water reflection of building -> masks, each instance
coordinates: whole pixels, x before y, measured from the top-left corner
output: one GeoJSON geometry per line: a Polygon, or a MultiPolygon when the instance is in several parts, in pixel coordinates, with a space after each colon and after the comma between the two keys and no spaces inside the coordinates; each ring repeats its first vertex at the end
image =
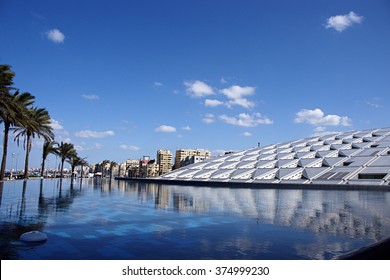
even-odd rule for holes
{"type": "MultiPolygon", "coordinates": [[[[367,237],[374,240],[378,240],[390,234],[390,218],[384,214],[390,212],[390,193],[385,192],[351,191],[308,190],[268,189],[230,189],[195,187],[172,186],[153,184],[142,184],[148,194],[149,199],[154,199],[156,208],[172,208],[176,211],[197,213],[220,212],[231,215],[249,216],[254,222],[299,228],[316,232],[325,232],[352,237],[367,237]]],[[[135,183],[126,183],[134,187],[125,189],[131,191],[139,190],[141,184],[135,183]]]]}

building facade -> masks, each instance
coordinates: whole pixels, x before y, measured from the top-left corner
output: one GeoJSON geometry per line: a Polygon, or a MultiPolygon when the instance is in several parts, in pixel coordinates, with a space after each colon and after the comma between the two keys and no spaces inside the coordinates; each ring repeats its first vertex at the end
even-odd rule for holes
{"type": "Polygon", "coordinates": [[[190,149],[179,149],[181,150],[176,150],[175,156],[175,169],[194,163],[195,163],[211,158],[211,152],[207,150],[198,149],[194,150],[190,149]]]}
{"type": "Polygon", "coordinates": [[[159,175],[162,175],[172,170],[172,153],[168,150],[158,150],[157,153],[157,163],[159,170],[159,175]]]}

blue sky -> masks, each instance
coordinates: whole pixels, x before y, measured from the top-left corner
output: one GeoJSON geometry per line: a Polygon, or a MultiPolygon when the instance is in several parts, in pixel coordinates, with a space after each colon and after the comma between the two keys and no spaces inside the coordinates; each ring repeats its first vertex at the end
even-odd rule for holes
{"type": "MultiPolygon", "coordinates": [[[[155,159],[157,149],[208,149],[215,155],[224,151],[245,149],[257,146],[297,139],[319,133],[381,127],[389,127],[390,75],[390,2],[385,0],[371,1],[360,0],[252,1],[158,0],[120,1],[37,1],[1,0],[0,5],[0,64],[10,64],[16,73],[15,86],[36,96],[36,105],[47,109],[52,117],[57,141],[72,142],[80,155],[92,164],[107,159],[121,162],[129,158],[135,159],[148,155],[155,159]]],[[[31,166],[39,166],[42,142],[35,141],[31,157],[31,166]]],[[[11,140],[9,153],[19,154],[19,169],[23,164],[24,151],[11,140]]]]}

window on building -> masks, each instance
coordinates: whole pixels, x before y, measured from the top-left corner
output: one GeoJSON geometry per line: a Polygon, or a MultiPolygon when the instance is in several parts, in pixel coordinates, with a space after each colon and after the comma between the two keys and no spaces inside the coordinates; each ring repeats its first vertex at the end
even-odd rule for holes
{"type": "Polygon", "coordinates": [[[361,173],[359,174],[358,175],[358,179],[374,180],[377,179],[384,179],[384,177],[388,174],[384,173],[361,173]]]}

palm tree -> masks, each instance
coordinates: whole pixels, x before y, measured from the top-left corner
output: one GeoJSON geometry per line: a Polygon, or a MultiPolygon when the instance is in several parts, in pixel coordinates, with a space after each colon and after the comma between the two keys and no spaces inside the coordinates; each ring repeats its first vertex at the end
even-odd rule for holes
{"type": "Polygon", "coordinates": [[[9,102],[5,99],[9,93],[13,88],[11,87],[13,84],[13,79],[15,75],[15,73],[10,69],[12,68],[8,65],[0,65],[0,96],[1,94],[0,103],[0,114],[3,114],[3,111],[8,111],[9,109],[9,102]]]}
{"type": "Polygon", "coordinates": [[[60,176],[62,179],[63,175],[64,163],[66,159],[69,159],[78,155],[76,151],[73,144],[61,142],[62,143],[58,146],[56,154],[61,157],[61,167],[60,176]]]}
{"type": "Polygon", "coordinates": [[[54,134],[52,130],[51,121],[50,115],[47,110],[43,108],[38,108],[37,107],[33,108],[27,109],[27,119],[20,124],[14,129],[15,139],[19,146],[20,138],[24,138],[24,147],[26,151],[25,162],[24,178],[28,179],[29,155],[31,151],[32,143],[32,139],[37,136],[38,138],[43,137],[45,141],[50,141],[54,138],[54,134]]]}
{"type": "Polygon", "coordinates": [[[19,94],[18,90],[12,94],[11,91],[16,89],[12,88],[13,82],[13,78],[15,74],[8,65],[0,65],[0,123],[4,122],[3,148],[3,152],[0,173],[0,181],[4,179],[4,175],[5,171],[8,147],[8,143],[9,133],[10,128],[15,125],[23,125],[28,118],[26,117],[27,107],[33,104],[35,97],[29,93],[25,93],[19,94]]]}
{"type": "Polygon", "coordinates": [[[9,132],[11,127],[17,125],[22,126],[27,124],[28,117],[27,116],[27,106],[33,105],[35,97],[30,94],[26,92],[21,94],[17,91],[16,93],[3,95],[1,99],[3,104],[7,106],[0,108],[0,122],[4,122],[3,148],[3,153],[1,169],[0,174],[0,180],[4,180],[3,179],[6,163],[8,144],[9,132]]]}
{"type": "Polygon", "coordinates": [[[101,164],[102,174],[102,178],[106,176],[103,175],[105,175],[106,167],[107,164],[111,162],[108,160],[103,160],[103,162],[101,164]]]}
{"type": "Polygon", "coordinates": [[[75,167],[79,166],[83,167],[83,166],[87,165],[85,158],[80,158],[76,153],[76,155],[71,157],[66,160],[71,166],[72,178],[75,170],[75,167]]]}
{"type": "Polygon", "coordinates": [[[110,164],[109,171],[110,169],[110,179],[112,179],[112,174],[113,168],[117,166],[118,165],[115,161],[111,161],[110,164]]]}
{"type": "Polygon", "coordinates": [[[45,166],[45,162],[49,154],[56,154],[56,152],[58,147],[58,143],[54,141],[48,140],[50,141],[45,140],[43,146],[42,158],[41,169],[41,174],[42,178],[44,176],[45,166]]]}

